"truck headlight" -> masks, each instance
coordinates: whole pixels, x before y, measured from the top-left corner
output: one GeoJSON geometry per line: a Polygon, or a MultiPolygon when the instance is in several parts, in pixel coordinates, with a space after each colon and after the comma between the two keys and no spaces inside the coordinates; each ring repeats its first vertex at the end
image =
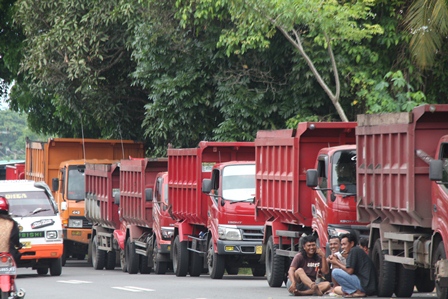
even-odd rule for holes
{"type": "Polygon", "coordinates": [[[174,228],[170,227],[162,227],[161,230],[162,238],[165,239],[171,239],[174,233],[174,228]]]}
{"type": "Polygon", "coordinates": [[[69,219],[69,227],[71,227],[82,228],[83,224],[82,220],[80,219],[69,219]]]}
{"type": "Polygon", "coordinates": [[[235,228],[226,226],[219,226],[218,229],[219,239],[226,240],[242,240],[241,232],[240,229],[235,228]]]}
{"type": "Polygon", "coordinates": [[[58,232],[56,231],[46,231],[46,239],[57,239],[58,237],[58,232]]]}

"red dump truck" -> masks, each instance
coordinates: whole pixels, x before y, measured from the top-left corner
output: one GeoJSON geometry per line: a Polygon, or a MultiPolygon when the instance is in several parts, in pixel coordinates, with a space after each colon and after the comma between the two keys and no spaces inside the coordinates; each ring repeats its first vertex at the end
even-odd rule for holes
{"type": "Polygon", "coordinates": [[[84,217],[84,206],[85,188],[84,171],[86,163],[103,163],[95,159],[106,159],[113,160],[134,157],[144,157],[144,143],[127,140],[76,139],[70,138],[50,138],[47,142],[33,141],[27,140],[26,145],[25,178],[36,181],[45,181],[52,189],[53,195],[58,206],[64,231],[64,250],[63,263],[70,256],[83,260],[88,252],[88,246],[91,235],[92,224],[84,217]]]}
{"type": "Polygon", "coordinates": [[[415,108],[412,112],[376,115],[358,115],[357,140],[357,210],[359,220],[370,222],[370,253],[378,273],[378,297],[389,297],[394,293],[399,297],[410,297],[415,287],[422,292],[431,292],[436,285],[438,299],[448,297],[448,191],[448,162],[448,105],[423,105],[415,108]]]}
{"type": "Polygon", "coordinates": [[[13,165],[6,165],[6,180],[20,180],[25,179],[25,163],[16,163],[13,165]]]}
{"type": "MultiPolygon", "coordinates": [[[[338,229],[342,221],[356,222],[355,213],[347,213],[343,210],[351,208],[350,204],[342,200],[342,194],[337,200],[335,194],[330,193],[319,195],[306,185],[306,170],[315,167],[319,151],[323,148],[349,144],[355,144],[355,131],[356,123],[350,122],[331,123],[327,122],[316,123],[306,122],[299,124],[296,130],[259,131],[255,140],[256,154],[256,218],[261,217],[266,219],[263,242],[265,249],[266,274],[268,283],[271,287],[280,287],[285,280],[290,263],[290,259],[298,253],[300,237],[304,234],[313,234],[312,219],[320,218],[321,223],[315,226],[321,245],[327,240],[328,229],[338,229]]],[[[324,152],[320,152],[324,167],[328,167],[324,152]]],[[[334,152],[326,151],[333,156],[334,152]]],[[[349,153],[354,150],[351,146],[349,153]]]]}
{"type": "Polygon", "coordinates": [[[116,264],[120,263],[122,270],[134,274],[139,271],[143,274],[149,274],[152,268],[158,274],[165,273],[170,260],[170,242],[173,230],[173,222],[167,211],[167,172],[157,172],[166,170],[166,159],[146,159],[138,159],[122,160],[118,163],[114,161],[103,164],[87,164],[85,172],[86,180],[86,197],[85,202],[86,218],[93,222],[92,241],[92,263],[94,268],[98,270],[105,269],[110,270],[115,268],[116,264]]]}
{"type": "MultiPolygon", "coordinates": [[[[160,251],[161,255],[157,254],[161,244],[157,244],[157,236],[153,231],[154,219],[153,211],[154,205],[154,187],[158,185],[159,173],[167,171],[167,158],[146,158],[140,159],[121,160],[120,165],[120,206],[119,210],[121,221],[120,228],[114,231],[114,237],[117,241],[121,254],[120,258],[122,270],[132,274],[138,273],[149,274],[154,266],[156,271],[160,271],[157,267],[164,267],[159,262],[168,262],[167,258],[160,260],[163,255],[166,257],[169,248],[166,246],[160,251]]],[[[162,226],[162,232],[157,233],[163,234],[163,238],[170,240],[171,236],[162,226]]]]}
{"type": "Polygon", "coordinates": [[[263,276],[265,272],[264,266],[260,261],[262,250],[262,243],[264,219],[254,220],[255,170],[254,157],[255,153],[254,142],[199,142],[198,148],[180,149],[168,148],[168,195],[171,205],[171,215],[176,220],[172,250],[173,270],[177,276],[184,276],[188,273],[192,276],[198,276],[208,270],[210,277],[214,279],[221,279],[226,269],[229,274],[237,274],[240,267],[250,267],[254,276],[263,276]]]}

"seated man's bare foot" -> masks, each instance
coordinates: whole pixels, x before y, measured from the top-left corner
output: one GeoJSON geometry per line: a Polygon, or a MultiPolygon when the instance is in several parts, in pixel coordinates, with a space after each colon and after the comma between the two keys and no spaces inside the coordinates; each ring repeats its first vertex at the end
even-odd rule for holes
{"type": "Polygon", "coordinates": [[[323,294],[322,292],[317,284],[313,284],[311,289],[313,290],[313,294],[318,296],[322,296],[323,294]]]}
{"type": "Polygon", "coordinates": [[[294,292],[294,296],[307,296],[315,294],[313,293],[315,292],[311,289],[310,289],[303,291],[295,290],[294,292]]]}

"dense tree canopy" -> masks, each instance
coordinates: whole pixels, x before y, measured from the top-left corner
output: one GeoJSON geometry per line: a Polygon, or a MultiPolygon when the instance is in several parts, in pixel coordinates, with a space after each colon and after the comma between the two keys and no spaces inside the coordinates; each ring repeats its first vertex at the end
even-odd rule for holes
{"type": "Polygon", "coordinates": [[[36,132],[68,137],[127,138],[146,141],[152,155],[163,155],[169,142],[177,147],[195,146],[199,140],[253,140],[257,130],[294,127],[299,120],[355,120],[357,113],[409,110],[424,102],[444,102],[447,88],[443,84],[445,61],[424,72],[414,65],[409,45],[412,36],[402,21],[411,1],[393,0],[334,1],[298,0],[231,0],[214,1],[206,0],[113,0],[109,1],[71,0],[40,1],[34,0],[0,0],[0,16],[9,16],[9,21],[0,17],[1,33],[13,34],[16,38],[0,44],[0,56],[10,44],[15,46],[18,59],[0,60],[0,77],[16,83],[10,98],[10,108],[27,113],[29,126],[36,132]]]}

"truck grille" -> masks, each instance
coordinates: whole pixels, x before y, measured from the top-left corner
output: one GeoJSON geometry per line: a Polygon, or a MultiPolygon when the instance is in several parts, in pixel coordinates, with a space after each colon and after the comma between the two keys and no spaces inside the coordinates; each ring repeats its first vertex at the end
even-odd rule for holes
{"type": "Polygon", "coordinates": [[[92,228],[92,222],[90,222],[87,218],[80,216],[70,216],[69,220],[70,219],[78,220],[82,220],[82,228],[92,228]]]}
{"type": "Polygon", "coordinates": [[[243,228],[241,229],[243,236],[243,240],[248,241],[256,241],[263,240],[263,228],[243,228]]]}

